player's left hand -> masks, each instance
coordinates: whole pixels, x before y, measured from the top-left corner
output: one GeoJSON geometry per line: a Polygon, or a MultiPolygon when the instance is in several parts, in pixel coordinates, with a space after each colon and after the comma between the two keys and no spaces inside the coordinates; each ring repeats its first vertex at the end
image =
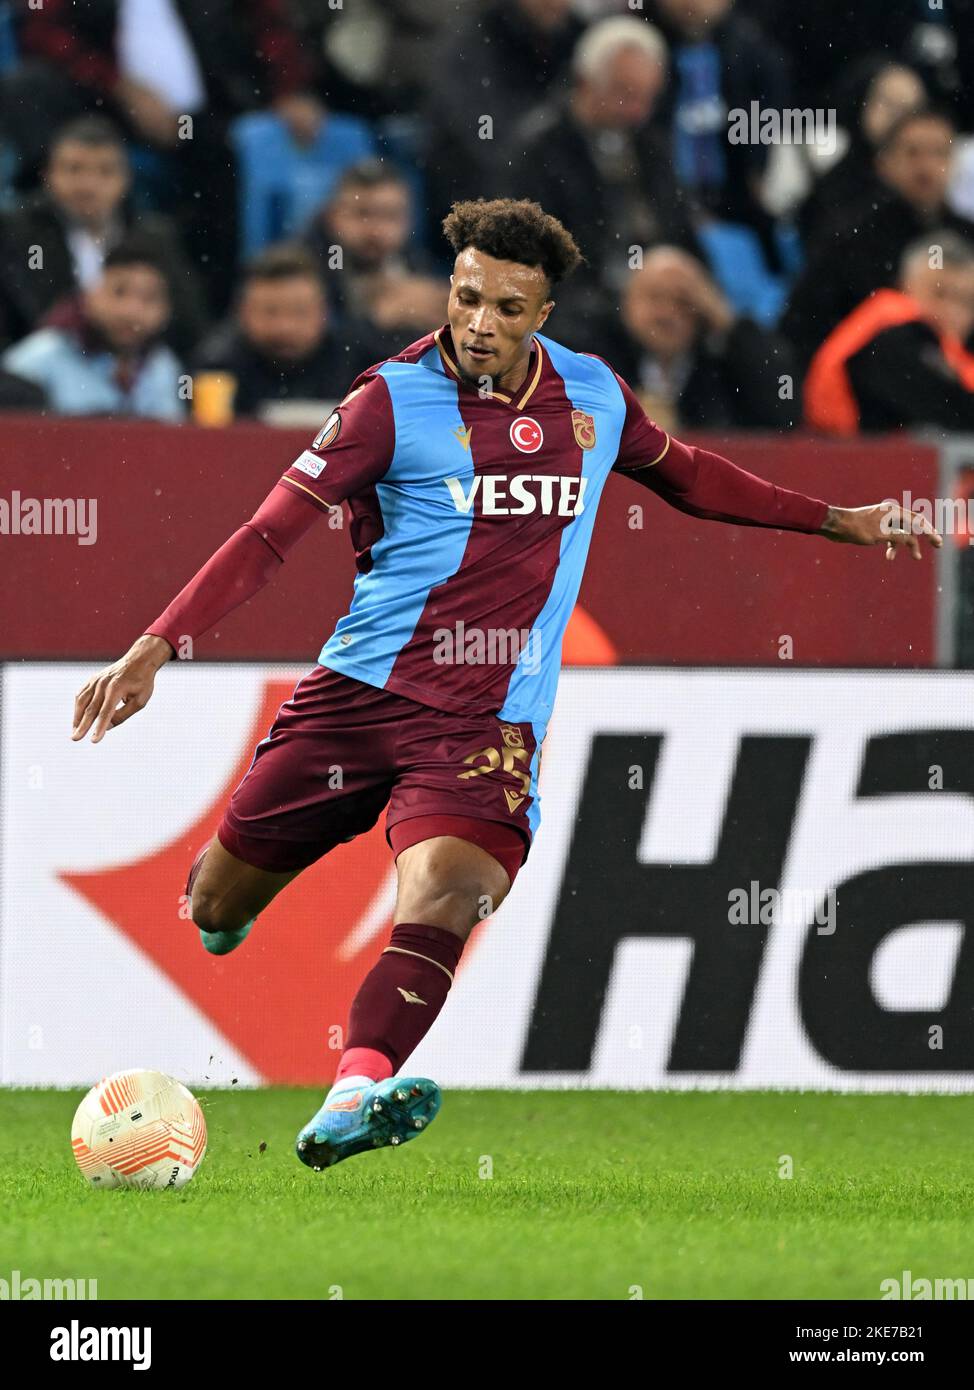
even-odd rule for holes
{"type": "Polygon", "coordinates": [[[886,543],[886,560],[894,560],[898,549],[905,547],[919,560],[922,555],[921,542],[925,541],[936,548],[943,547],[943,538],[925,517],[890,501],[879,504],[856,508],[831,507],[822,528],[822,533],[832,541],[869,546],[886,543]]]}

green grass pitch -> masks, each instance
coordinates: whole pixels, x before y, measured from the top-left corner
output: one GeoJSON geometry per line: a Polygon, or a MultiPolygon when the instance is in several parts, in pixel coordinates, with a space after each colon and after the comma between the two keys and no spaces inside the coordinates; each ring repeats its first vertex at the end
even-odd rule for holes
{"type": "Polygon", "coordinates": [[[292,1156],[293,1136],[320,1102],[320,1091],[280,1089],[200,1092],[208,1123],[210,1150],[196,1178],[181,1192],[93,1191],[81,1180],[70,1152],[69,1129],[80,1092],[0,1091],[0,1276],[98,1278],[98,1298],[593,1299],[714,1299],[825,1298],[878,1299],[883,1278],[974,1278],[970,1233],[974,1204],[974,1097],[759,1093],[449,1092],[432,1129],[403,1148],[365,1154],[317,1175],[292,1156]],[[778,1176],[788,1155],[794,1176],[778,1176]]]}

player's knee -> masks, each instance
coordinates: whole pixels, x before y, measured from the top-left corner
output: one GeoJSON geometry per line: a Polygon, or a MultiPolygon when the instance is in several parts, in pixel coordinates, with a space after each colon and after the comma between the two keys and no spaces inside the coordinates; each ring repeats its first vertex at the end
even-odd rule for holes
{"type": "Polygon", "coordinates": [[[413,920],[467,930],[496,911],[506,896],[510,885],[506,874],[499,864],[493,869],[484,869],[483,865],[461,864],[447,851],[440,853],[433,849],[414,865],[400,895],[400,906],[405,908],[406,904],[413,920]]]}
{"type": "Polygon", "coordinates": [[[196,890],[192,896],[192,920],[197,927],[206,932],[220,932],[237,930],[247,922],[253,914],[244,914],[230,904],[209,893],[196,890]]]}

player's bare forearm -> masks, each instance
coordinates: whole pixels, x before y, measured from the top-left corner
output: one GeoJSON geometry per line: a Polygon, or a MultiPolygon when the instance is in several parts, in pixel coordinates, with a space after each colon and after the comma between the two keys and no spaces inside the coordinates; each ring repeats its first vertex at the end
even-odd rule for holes
{"type": "Polygon", "coordinates": [[[136,651],[148,661],[155,665],[155,669],[159,669],[176,655],[175,651],[171,644],[164,637],[147,633],[139,637],[133,645],[132,652],[136,651]]]}
{"type": "Polygon", "coordinates": [[[126,654],[111,666],[105,668],[82,687],[75,698],[72,740],[82,740],[92,729],[92,743],[99,743],[109,728],[114,728],[145,707],[152,694],[156,672],[174,655],[172,646],[162,637],[146,634],[139,637],[126,654]]]}

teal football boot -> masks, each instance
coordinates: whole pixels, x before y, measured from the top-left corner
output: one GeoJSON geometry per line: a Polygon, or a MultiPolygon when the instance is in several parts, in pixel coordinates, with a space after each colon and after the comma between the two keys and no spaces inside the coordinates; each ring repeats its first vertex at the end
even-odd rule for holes
{"type": "Polygon", "coordinates": [[[258,919],[254,918],[241,927],[235,929],[223,931],[206,931],[202,928],[198,928],[201,941],[205,949],[211,954],[218,956],[223,956],[233,952],[247,937],[258,919]]]}
{"type": "Polygon", "coordinates": [[[416,1137],[426,1129],[441,1108],[441,1093],[437,1084],[427,1078],[393,1077],[374,1083],[371,1078],[350,1076],[344,1078],[332,1088],[318,1112],[296,1137],[296,1154],[302,1162],[316,1171],[320,1171],[356,1154],[380,1147],[400,1145],[416,1137]]]}

